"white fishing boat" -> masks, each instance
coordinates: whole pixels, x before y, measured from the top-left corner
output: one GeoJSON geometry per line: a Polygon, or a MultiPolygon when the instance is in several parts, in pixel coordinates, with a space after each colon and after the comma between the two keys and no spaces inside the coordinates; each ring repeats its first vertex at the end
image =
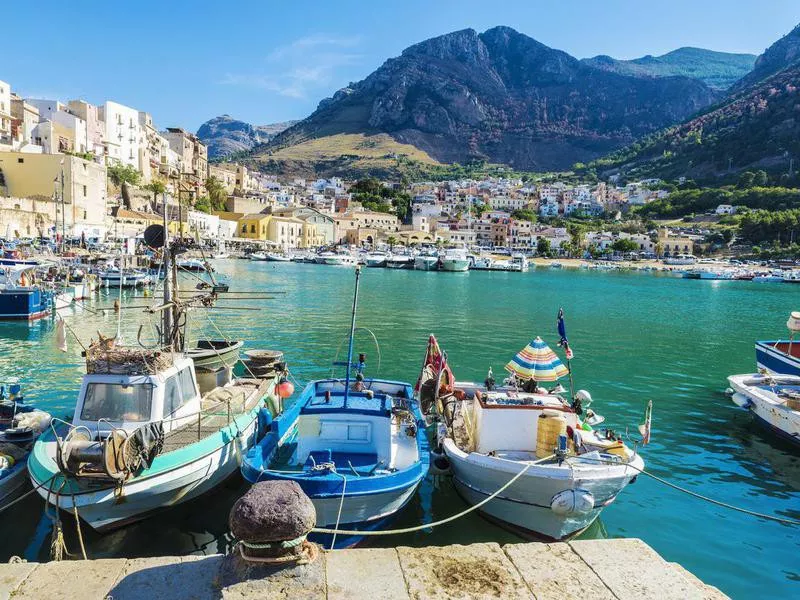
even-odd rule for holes
{"type": "Polygon", "coordinates": [[[800,341],[795,341],[794,338],[800,330],[800,311],[795,311],[790,314],[786,324],[789,331],[789,339],[775,340],[760,340],[755,343],[757,369],[775,374],[800,376],[800,341]]]}
{"type": "Polygon", "coordinates": [[[268,259],[267,254],[264,252],[254,252],[249,255],[249,260],[254,261],[267,261],[268,259]]]}
{"type": "Polygon", "coordinates": [[[180,271],[199,272],[206,272],[210,270],[209,266],[205,260],[195,258],[177,259],[177,266],[180,271]]]}
{"type": "Polygon", "coordinates": [[[267,261],[276,262],[291,262],[291,258],[287,255],[275,252],[266,252],[267,261]]]}
{"type": "MultiPolygon", "coordinates": [[[[538,338],[517,355],[507,367],[517,378],[533,384],[524,391],[513,388],[496,389],[490,373],[485,385],[455,382],[435,339],[432,335],[418,387],[423,410],[434,407],[437,420],[437,450],[433,465],[451,472],[456,490],[469,503],[475,505],[497,495],[479,509],[485,516],[521,534],[553,540],[568,539],[585,530],[644,468],[643,458],[610,431],[594,431],[591,424],[599,424],[603,418],[587,409],[592,396],[581,390],[570,400],[552,390],[541,389],[536,381],[552,381],[569,372],[552,351],[538,338]]],[[[649,440],[649,408],[641,430],[644,442],[649,440]]]]}
{"type": "Polygon", "coordinates": [[[470,262],[465,248],[454,247],[446,249],[444,255],[441,259],[441,269],[445,271],[456,272],[465,272],[469,270],[470,266],[470,262]]]}
{"type": "Polygon", "coordinates": [[[471,268],[475,270],[491,270],[495,262],[493,258],[487,255],[481,255],[476,257],[472,263],[471,268]]]}
{"type": "Polygon", "coordinates": [[[784,274],[783,279],[783,283],[789,283],[800,284],[800,270],[793,270],[784,274]]]}
{"type": "Polygon", "coordinates": [[[782,271],[773,271],[769,272],[760,272],[755,274],[752,280],[753,282],[762,283],[778,283],[783,282],[784,277],[782,271]]]}
{"type": "Polygon", "coordinates": [[[115,265],[100,272],[98,278],[102,285],[109,288],[133,288],[145,285],[151,282],[151,278],[144,272],[139,270],[126,268],[127,269],[121,269],[115,265]]]}
{"type": "Polygon", "coordinates": [[[728,377],[732,400],[737,406],[749,410],[756,420],[784,439],[800,445],[800,376],[793,375],[759,374],[735,375],[728,377]]]}
{"type": "MultiPolygon", "coordinates": [[[[36,443],[27,464],[32,484],[45,501],[60,509],[72,511],[97,531],[109,530],[146,517],[153,512],[183,503],[209,491],[237,472],[242,455],[258,440],[259,421],[268,422],[280,411],[274,396],[276,378],[232,378],[232,368],[222,368],[210,377],[198,377],[193,360],[189,357],[181,331],[187,309],[198,310],[211,304],[212,296],[202,296],[177,304],[171,301],[171,280],[178,276],[171,249],[164,247],[165,267],[173,276],[164,278],[164,303],[153,308],[163,316],[162,336],[155,348],[117,346],[113,338],[101,338],[86,349],[86,373],[82,379],[72,423],[63,422],[67,432],[47,431],[36,443]]],[[[145,241],[165,238],[162,230],[151,235],[145,232],[145,241]]]]}

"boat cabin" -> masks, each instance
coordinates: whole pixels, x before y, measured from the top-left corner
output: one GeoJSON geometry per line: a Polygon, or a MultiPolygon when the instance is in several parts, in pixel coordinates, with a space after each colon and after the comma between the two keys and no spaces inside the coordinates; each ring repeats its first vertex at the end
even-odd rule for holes
{"type": "Polygon", "coordinates": [[[398,423],[407,414],[413,424],[413,419],[404,402],[412,397],[413,392],[407,384],[366,380],[362,391],[351,391],[345,401],[343,382],[336,380],[324,380],[309,384],[294,409],[297,418],[290,419],[288,435],[280,452],[274,455],[269,467],[296,470],[312,470],[323,465],[335,465],[335,469],[367,475],[380,471],[406,468],[419,460],[417,442],[398,423]]]}
{"type": "Polygon", "coordinates": [[[201,399],[192,360],[176,353],[169,368],[150,373],[128,374],[117,374],[112,372],[87,374],[83,378],[73,421],[73,426],[88,428],[94,439],[105,438],[113,429],[122,429],[129,433],[149,423],[161,422],[166,434],[196,419],[201,409],[201,399]]]}

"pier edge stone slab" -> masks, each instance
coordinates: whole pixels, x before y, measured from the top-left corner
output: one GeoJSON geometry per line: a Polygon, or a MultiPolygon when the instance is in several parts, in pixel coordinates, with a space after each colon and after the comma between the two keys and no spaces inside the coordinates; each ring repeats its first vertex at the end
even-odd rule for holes
{"type": "Polygon", "coordinates": [[[222,600],[246,599],[292,600],[296,599],[311,600],[326,600],[326,564],[327,554],[320,549],[315,561],[308,564],[300,565],[290,562],[282,566],[278,566],[255,562],[248,562],[241,558],[237,550],[236,554],[231,554],[224,557],[219,573],[218,584],[222,600]]]}
{"type": "Polygon", "coordinates": [[[649,546],[639,539],[620,539],[577,540],[568,543],[575,551],[598,575],[613,594],[622,600],[651,598],[661,600],[705,600],[705,591],[698,588],[695,584],[669,565],[664,559],[649,546]]]}
{"type": "Polygon", "coordinates": [[[401,546],[397,550],[410,598],[417,600],[426,600],[433,598],[440,600],[454,600],[535,599],[517,570],[498,544],[493,542],[467,545],[452,545],[441,547],[426,547],[416,548],[401,546]]]}
{"type": "Polygon", "coordinates": [[[404,580],[397,550],[393,548],[373,548],[369,549],[356,549],[327,552],[326,565],[328,600],[407,600],[409,596],[404,580]]]}
{"type": "Polygon", "coordinates": [[[566,598],[578,598],[585,597],[594,600],[615,600],[615,597],[599,577],[567,543],[548,543],[532,542],[508,544],[503,546],[503,550],[518,570],[537,600],[562,600],[566,598]]]}
{"type": "Polygon", "coordinates": [[[68,560],[38,564],[33,576],[29,575],[13,595],[14,600],[60,600],[73,600],[78,597],[87,599],[105,598],[121,574],[126,563],[125,559],[95,559],[93,560],[68,560]]]}
{"type": "Polygon", "coordinates": [[[702,590],[706,591],[705,598],[708,600],[728,600],[729,597],[720,590],[711,584],[707,584],[700,579],[693,573],[678,563],[672,562],[669,565],[698,586],[702,590]]]}
{"type": "Polygon", "coordinates": [[[222,555],[192,556],[183,557],[177,556],[127,559],[124,569],[108,595],[115,600],[138,600],[142,598],[157,598],[163,596],[168,590],[169,600],[215,600],[220,594],[218,576],[223,558],[222,555]]]}
{"type": "Polygon", "coordinates": [[[37,568],[38,564],[34,563],[19,562],[15,563],[3,564],[0,573],[0,600],[7,600],[12,596],[25,580],[37,568]]]}

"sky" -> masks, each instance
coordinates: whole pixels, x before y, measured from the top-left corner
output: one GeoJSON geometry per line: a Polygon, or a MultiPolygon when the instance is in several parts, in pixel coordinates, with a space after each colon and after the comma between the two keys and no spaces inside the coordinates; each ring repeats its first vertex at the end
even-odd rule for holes
{"type": "Polygon", "coordinates": [[[109,99],[151,113],[158,128],[183,127],[194,132],[205,120],[224,113],[256,125],[301,118],[313,112],[319,101],[351,82],[363,79],[388,59],[414,43],[452,31],[469,28],[481,31],[503,24],[579,58],[605,54],[621,59],[662,54],[682,46],[758,54],[800,22],[800,0],[368,0],[227,1],[139,0],[131,3],[88,0],[2,2],[4,48],[0,76],[20,96],[63,100],[78,98],[100,104],[109,99]]]}

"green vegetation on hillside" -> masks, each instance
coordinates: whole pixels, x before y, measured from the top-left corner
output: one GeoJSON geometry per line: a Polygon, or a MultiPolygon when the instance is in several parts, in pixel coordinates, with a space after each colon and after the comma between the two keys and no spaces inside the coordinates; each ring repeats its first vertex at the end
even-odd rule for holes
{"type": "Polygon", "coordinates": [[[353,200],[362,203],[364,209],[387,213],[393,212],[399,218],[404,221],[410,218],[411,198],[408,193],[390,186],[383,185],[379,179],[372,177],[358,180],[349,190],[353,195],[353,200]]]}
{"type": "Polygon", "coordinates": [[[800,189],[776,187],[755,187],[744,189],[738,189],[730,188],[711,188],[679,190],[662,199],[654,201],[637,209],[639,215],[649,218],[677,218],[692,214],[711,212],[721,204],[725,204],[753,209],[782,210],[800,208],[800,189]]]}

